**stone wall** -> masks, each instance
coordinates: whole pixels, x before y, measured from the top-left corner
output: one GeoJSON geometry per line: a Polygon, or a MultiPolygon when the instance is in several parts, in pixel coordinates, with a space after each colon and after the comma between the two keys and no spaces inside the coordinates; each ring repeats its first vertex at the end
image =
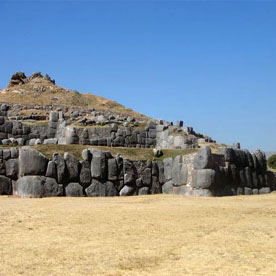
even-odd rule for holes
{"type": "Polygon", "coordinates": [[[231,148],[220,148],[220,154],[212,154],[209,147],[206,147],[193,156],[179,156],[174,159],[168,158],[163,161],[165,170],[164,173],[166,181],[163,187],[163,192],[168,193],[198,196],[219,196],[260,194],[269,193],[276,188],[274,174],[266,171],[266,161],[265,154],[258,150],[253,154],[246,150],[235,149],[231,148]]]}
{"type": "Polygon", "coordinates": [[[197,153],[169,158],[160,161],[132,160],[124,159],[119,156],[113,157],[108,151],[104,152],[94,148],[85,149],[82,153],[83,160],[79,160],[70,153],[61,154],[54,154],[52,160],[48,160],[44,155],[30,147],[23,147],[19,149],[13,148],[0,150],[0,194],[13,195],[21,197],[75,196],[121,196],[155,194],[162,193],[190,196],[217,196],[268,193],[276,189],[276,179],[274,174],[268,174],[266,170],[266,161],[262,152],[258,151],[253,155],[246,151],[225,148],[221,150],[223,154],[212,154],[208,146],[197,153]]]}
{"type": "Polygon", "coordinates": [[[141,125],[134,117],[117,117],[111,116],[108,118],[103,115],[97,115],[88,120],[86,116],[79,119],[81,111],[75,111],[71,113],[71,117],[66,119],[63,111],[55,112],[51,110],[50,106],[42,107],[49,112],[49,121],[48,126],[39,123],[40,119],[44,120],[47,118],[40,118],[34,117],[31,124],[19,118],[7,117],[7,113],[10,107],[3,104],[0,111],[0,144],[9,144],[16,143],[20,145],[53,144],[72,144],[95,145],[119,147],[157,148],[164,149],[177,149],[194,148],[198,147],[198,140],[213,142],[211,138],[195,132],[192,127],[184,127],[183,124],[178,123],[174,126],[172,123],[161,120],[151,120],[141,125]]]}

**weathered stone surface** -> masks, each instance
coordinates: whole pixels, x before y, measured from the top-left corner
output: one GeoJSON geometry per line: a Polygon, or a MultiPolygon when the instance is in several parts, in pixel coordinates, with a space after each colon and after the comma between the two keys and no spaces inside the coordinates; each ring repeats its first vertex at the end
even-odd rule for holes
{"type": "Polygon", "coordinates": [[[121,196],[130,196],[134,194],[136,190],[135,187],[125,185],[121,190],[119,194],[121,196]]]}
{"type": "Polygon", "coordinates": [[[193,176],[192,186],[197,189],[209,189],[213,187],[215,178],[215,171],[211,169],[200,169],[194,171],[193,176]]]}
{"type": "Polygon", "coordinates": [[[10,160],[6,161],[5,167],[6,165],[6,176],[14,180],[17,180],[18,176],[18,160],[16,159],[8,159],[10,160]]]}
{"type": "Polygon", "coordinates": [[[210,197],[214,196],[213,192],[211,190],[207,189],[194,189],[196,190],[192,190],[191,195],[191,196],[200,197],[210,197]]]}
{"type": "Polygon", "coordinates": [[[147,186],[150,187],[151,185],[152,179],[151,168],[145,168],[141,173],[141,179],[143,186],[147,186]]]}
{"type": "Polygon", "coordinates": [[[56,165],[54,161],[49,161],[48,164],[46,172],[46,177],[55,178],[56,180],[57,176],[57,172],[56,165]]]}
{"type": "Polygon", "coordinates": [[[84,196],[83,191],[83,187],[78,183],[69,183],[65,188],[65,193],[67,197],[82,197],[84,196]]]}
{"type": "Polygon", "coordinates": [[[88,196],[92,197],[99,196],[103,197],[106,196],[114,196],[118,195],[118,193],[113,183],[109,181],[105,182],[102,182],[95,179],[93,179],[91,185],[85,190],[87,195],[88,196]]]}
{"type": "Polygon", "coordinates": [[[45,177],[44,188],[43,197],[54,197],[59,195],[60,191],[59,186],[54,178],[45,177]]]}
{"type": "Polygon", "coordinates": [[[118,175],[119,175],[117,163],[115,158],[111,158],[113,159],[108,159],[108,180],[112,181],[116,181],[118,179],[118,175]]]}
{"type": "Polygon", "coordinates": [[[251,169],[248,167],[246,167],[245,170],[245,175],[247,186],[248,187],[252,188],[253,186],[253,181],[251,169]]]}
{"type": "Polygon", "coordinates": [[[161,185],[165,183],[166,181],[164,173],[164,163],[161,161],[159,161],[157,162],[158,168],[159,182],[161,185]]]}
{"type": "Polygon", "coordinates": [[[101,151],[96,149],[92,149],[89,151],[91,151],[93,158],[92,156],[91,168],[91,172],[92,178],[94,178],[104,180],[107,178],[107,162],[105,154],[101,151]]]}
{"type": "Polygon", "coordinates": [[[0,160],[0,175],[6,175],[5,161],[1,159],[0,160]]]}
{"type": "Polygon", "coordinates": [[[31,198],[39,198],[47,196],[57,196],[58,192],[58,186],[54,179],[48,178],[41,176],[25,176],[20,178],[19,178],[15,184],[14,189],[14,194],[17,196],[31,198]]]}
{"type": "Polygon", "coordinates": [[[169,181],[165,183],[162,187],[162,193],[165,194],[172,194],[173,192],[173,182],[171,181],[169,181]]]}
{"type": "Polygon", "coordinates": [[[176,156],[173,162],[172,173],[172,180],[174,184],[174,186],[178,186],[185,185],[187,184],[188,170],[188,168],[186,164],[182,163],[182,156],[178,155],[180,156],[176,156]]]}
{"type": "Polygon", "coordinates": [[[92,177],[91,176],[91,172],[90,165],[89,161],[83,161],[81,164],[80,180],[80,184],[84,187],[86,188],[87,187],[90,185],[92,177]]]}
{"type": "Polygon", "coordinates": [[[129,160],[128,159],[124,159],[123,162],[124,181],[124,184],[130,186],[136,185],[135,184],[135,176],[134,167],[133,163],[129,160]]]}
{"type": "Polygon", "coordinates": [[[151,194],[160,194],[162,191],[162,187],[157,176],[152,176],[152,182],[151,191],[150,189],[151,194]]]}
{"type": "Polygon", "coordinates": [[[84,149],[82,152],[82,156],[83,160],[88,161],[90,162],[92,158],[92,154],[91,153],[88,149],[84,149]]]}
{"type": "Polygon", "coordinates": [[[56,165],[57,179],[58,183],[62,183],[62,184],[66,183],[66,172],[65,174],[66,166],[64,158],[59,154],[55,153],[53,155],[53,160],[56,165]]]}
{"type": "Polygon", "coordinates": [[[244,193],[244,189],[242,187],[238,187],[237,190],[237,195],[243,195],[244,193]]]}
{"type": "Polygon", "coordinates": [[[224,154],[225,161],[228,162],[234,162],[235,158],[235,154],[233,148],[228,148],[222,147],[224,148],[219,148],[219,152],[223,154],[224,154]]]}
{"type": "Polygon", "coordinates": [[[4,176],[0,175],[0,195],[11,195],[12,193],[12,187],[11,180],[8,178],[4,176]]]}
{"type": "Polygon", "coordinates": [[[253,194],[252,189],[253,188],[245,187],[244,188],[244,195],[252,195],[253,194]]]}
{"type": "Polygon", "coordinates": [[[260,189],[259,190],[259,194],[267,194],[271,192],[271,191],[270,187],[264,187],[260,189]]]}
{"type": "Polygon", "coordinates": [[[118,196],[118,192],[114,185],[111,181],[107,181],[106,183],[105,181],[106,191],[106,196],[118,196]]]}
{"type": "Polygon", "coordinates": [[[51,111],[53,112],[50,112],[49,119],[49,121],[54,122],[58,122],[59,118],[59,113],[55,112],[51,111]]]}
{"type": "Polygon", "coordinates": [[[11,157],[13,159],[14,159],[18,158],[19,152],[19,150],[17,148],[13,147],[11,149],[10,147],[11,157]]]}
{"type": "Polygon", "coordinates": [[[187,196],[190,195],[190,190],[189,192],[187,188],[184,184],[184,186],[173,186],[173,190],[172,193],[174,194],[187,196]]]}
{"type": "Polygon", "coordinates": [[[11,158],[11,154],[10,149],[4,149],[3,152],[3,159],[6,160],[7,160],[11,158]]]}
{"type": "Polygon", "coordinates": [[[67,175],[69,182],[73,182],[78,181],[79,177],[79,164],[78,160],[75,156],[71,154],[66,152],[65,154],[64,152],[64,158],[67,169],[67,175]]]}
{"type": "Polygon", "coordinates": [[[138,195],[148,195],[149,193],[149,187],[143,187],[138,190],[138,195]]]}
{"type": "Polygon", "coordinates": [[[58,139],[56,138],[48,138],[50,139],[45,139],[43,142],[43,144],[57,144],[58,143],[58,139]]]}
{"type": "Polygon", "coordinates": [[[173,159],[171,158],[167,158],[163,160],[164,168],[164,172],[165,180],[168,181],[172,179],[172,173],[173,159]]]}
{"type": "Polygon", "coordinates": [[[41,153],[36,150],[29,147],[24,147],[20,149],[19,158],[19,172],[20,176],[35,175],[45,175],[47,167],[48,161],[48,159],[41,153]]]}
{"type": "Polygon", "coordinates": [[[65,144],[77,144],[79,141],[78,137],[76,133],[76,129],[74,127],[68,126],[65,129],[65,144]]]}
{"type": "Polygon", "coordinates": [[[209,146],[206,146],[206,147],[197,153],[194,160],[194,169],[212,169],[213,167],[213,160],[211,150],[209,146]]]}

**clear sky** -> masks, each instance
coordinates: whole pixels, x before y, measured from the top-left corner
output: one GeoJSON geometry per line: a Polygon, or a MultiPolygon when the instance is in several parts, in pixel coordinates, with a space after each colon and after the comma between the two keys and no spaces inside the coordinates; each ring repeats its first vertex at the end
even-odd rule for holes
{"type": "Polygon", "coordinates": [[[126,106],[155,118],[160,118],[172,121],[183,120],[185,125],[193,126],[196,131],[207,134],[220,142],[231,144],[236,141],[241,142],[242,148],[270,150],[276,150],[276,1],[270,1],[97,1],[0,1],[0,87],[5,88],[13,71],[23,71],[27,74],[37,71],[48,74],[55,79],[58,85],[84,92],[89,92],[113,99],[126,106]]]}

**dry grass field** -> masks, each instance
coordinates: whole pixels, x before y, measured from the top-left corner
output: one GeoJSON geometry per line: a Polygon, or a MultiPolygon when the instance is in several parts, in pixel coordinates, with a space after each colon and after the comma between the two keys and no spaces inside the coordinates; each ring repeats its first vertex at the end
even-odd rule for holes
{"type": "Polygon", "coordinates": [[[174,275],[205,276],[253,276],[276,275],[276,194],[269,195],[214,198],[191,198],[163,195],[154,196],[103,198],[60,198],[24,199],[0,197],[0,272],[0,276],[17,275],[39,276],[66,275],[103,275],[107,276],[132,275],[174,275]]]}

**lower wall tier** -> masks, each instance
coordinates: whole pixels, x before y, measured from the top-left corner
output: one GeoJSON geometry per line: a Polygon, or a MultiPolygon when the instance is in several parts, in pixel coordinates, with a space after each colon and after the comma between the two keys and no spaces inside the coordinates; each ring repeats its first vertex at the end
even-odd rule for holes
{"type": "Polygon", "coordinates": [[[251,154],[245,150],[238,150],[230,148],[222,148],[220,154],[212,154],[208,146],[197,153],[179,156],[172,158],[167,158],[162,161],[132,160],[124,159],[119,156],[114,157],[108,152],[104,152],[94,148],[85,149],[82,153],[83,160],[79,160],[70,153],[54,154],[52,160],[48,160],[43,154],[30,147],[23,147],[19,149],[15,148],[0,150],[0,195],[12,195],[22,197],[76,196],[124,196],[166,193],[171,194],[180,194],[186,196],[217,196],[261,194],[268,193],[276,189],[276,178],[272,172],[267,172],[265,155],[261,151],[251,154]]]}

